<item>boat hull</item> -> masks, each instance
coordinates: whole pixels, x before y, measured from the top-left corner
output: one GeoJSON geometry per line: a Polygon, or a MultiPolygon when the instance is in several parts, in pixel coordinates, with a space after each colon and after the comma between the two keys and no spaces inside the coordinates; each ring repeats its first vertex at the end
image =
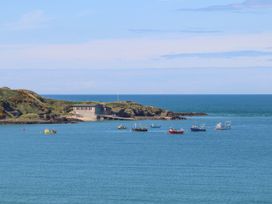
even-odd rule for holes
{"type": "Polygon", "coordinates": [[[205,132],[206,130],[207,129],[199,128],[191,128],[191,131],[194,132],[205,132]]]}
{"type": "Polygon", "coordinates": [[[124,127],[117,127],[118,130],[126,130],[128,128],[124,127]]]}
{"type": "Polygon", "coordinates": [[[231,123],[232,122],[228,121],[226,122],[224,123],[226,124],[222,124],[221,122],[216,125],[215,130],[230,130],[231,128],[231,123]]]}
{"type": "Polygon", "coordinates": [[[215,130],[223,130],[221,131],[226,130],[231,130],[231,128],[215,128],[215,130]]]}
{"type": "Polygon", "coordinates": [[[180,135],[184,134],[184,130],[169,130],[168,133],[172,135],[180,135]]]}
{"type": "Polygon", "coordinates": [[[141,128],[133,128],[132,131],[137,132],[147,132],[148,130],[149,129],[141,128]]]}
{"type": "Polygon", "coordinates": [[[150,127],[153,128],[161,128],[161,125],[152,124],[150,127]]]}

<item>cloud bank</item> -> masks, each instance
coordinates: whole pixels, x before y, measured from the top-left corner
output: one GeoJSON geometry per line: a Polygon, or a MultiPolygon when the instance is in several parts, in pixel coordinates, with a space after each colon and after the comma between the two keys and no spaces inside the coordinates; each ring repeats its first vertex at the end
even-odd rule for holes
{"type": "Polygon", "coordinates": [[[249,57],[260,57],[271,56],[272,58],[272,52],[263,51],[251,50],[239,50],[237,51],[216,52],[212,52],[194,53],[185,53],[171,54],[163,55],[162,58],[170,59],[183,58],[225,58],[230,58],[249,57]]]}
{"type": "Polygon", "coordinates": [[[228,4],[222,5],[214,5],[206,7],[198,8],[182,8],[178,10],[182,11],[236,11],[247,10],[266,9],[271,9],[272,7],[272,0],[246,0],[246,1],[239,3],[228,4]]]}
{"type": "Polygon", "coordinates": [[[110,69],[123,68],[127,69],[136,68],[161,68],[166,69],[170,68],[193,67],[238,67],[261,66],[271,66],[271,61],[268,61],[271,57],[272,52],[265,48],[272,43],[272,33],[260,34],[237,35],[199,36],[185,36],[177,38],[133,38],[115,39],[93,40],[85,43],[65,44],[4,44],[0,45],[0,69],[8,68],[11,69],[25,69],[29,68],[38,69],[110,69]]]}
{"type": "Polygon", "coordinates": [[[210,34],[215,33],[219,33],[222,31],[215,30],[197,29],[184,29],[176,30],[158,29],[153,29],[147,28],[149,29],[143,28],[138,28],[134,29],[129,29],[130,32],[141,34],[149,34],[158,33],[162,34],[181,33],[200,34],[206,34],[204,33],[210,34]]]}
{"type": "Polygon", "coordinates": [[[17,21],[11,22],[5,24],[4,27],[10,30],[26,30],[39,28],[44,27],[49,20],[50,19],[46,17],[45,13],[41,10],[36,10],[29,12],[22,15],[17,21]]]}

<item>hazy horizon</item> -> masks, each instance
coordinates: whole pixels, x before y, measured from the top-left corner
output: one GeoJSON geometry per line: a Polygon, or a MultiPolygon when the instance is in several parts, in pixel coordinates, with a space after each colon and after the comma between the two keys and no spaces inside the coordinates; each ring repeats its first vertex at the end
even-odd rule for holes
{"type": "Polygon", "coordinates": [[[119,0],[112,2],[103,0],[99,1],[80,0],[75,2],[69,2],[62,0],[55,2],[47,2],[40,0],[29,0],[27,4],[17,0],[1,2],[0,16],[0,87],[24,88],[33,90],[39,93],[58,94],[113,94],[117,93],[148,94],[259,94],[272,94],[272,27],[268,20],[272,18],[272,0],[224,0],[220,1],[213,0],[201,1],[169,0],[131,1],[119,0]]]}

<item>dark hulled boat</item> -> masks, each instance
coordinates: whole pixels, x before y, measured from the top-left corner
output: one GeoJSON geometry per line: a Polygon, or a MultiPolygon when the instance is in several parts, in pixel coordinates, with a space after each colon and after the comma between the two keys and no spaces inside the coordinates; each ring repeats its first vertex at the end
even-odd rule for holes
{"type": "Polygon", "coordinates": [[[132,131],[139,132],[146,132],[149,130],[147,128],[140,126],[139,128],[135,123],[135,125],[132,129],[132,131]]]}
{"type": "Polygon", "coordinates": [[[204,125],[202,126],[194,125],[191,127],[191,131],[194,132],[205,132],[206,130],[205,126],[204,125]]]}
{"type": "Polygon", "coordinates": [[[147,132],[149,130],[146,128],[132,128],[132,131],[141,132],[147,132]]]}

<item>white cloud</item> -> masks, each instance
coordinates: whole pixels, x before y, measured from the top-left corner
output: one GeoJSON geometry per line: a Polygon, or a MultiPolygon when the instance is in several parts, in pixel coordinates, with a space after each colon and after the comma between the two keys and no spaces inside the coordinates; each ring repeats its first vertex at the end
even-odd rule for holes
{"type": "Polygon", "coordinates": [[[207,7],[197,8],[196,9],[192,8],[183,8],[178,10],[185,11],[236,11],[252,9],[268,9],[272,8],[272,0],[246,0],[240,3],[224,4],[212,5],[207,7]]]}
{"type": "Polygon", "coordinates": [[[262,34],[234,35],[202,36],[188,36],[181,38],[146,38],[96,40],[79,44],[61,44],[39,45],[0,45],[0,68],[9,68],[13,69],[28,68],[47,69],[45,68],[60,69],[72,69],[83,68],[94,69],[133,68],[161,68],[216,67],[234,67],[271,66],[271,61],[267,60],[271,56],[261,55],[246,55],[230,58],[219,58],[216,53],[241,51],[242,50],[257,50],[261,52],[265,51],[268,45],[272,44],[272,37],[271,33],[262,34]],[[188,58],[178,58],[170,60],[160,57],[167,54],[186,53],[208,53],[215,53],[214,57],[196,59],[188,58]]]}
{"type": "Polygon", "coordinates": [[[212,30],[197,28],[188,28],[172,30],[170,29],[164,29],[144,28],[135,28],[133,29],[129,29],[128,31],[138,34],[151,34],[158,33],[162,34],[177,33],[181,33],[198,34],[206,34],[217,33],[222,32],[217,30],[212,30]]]}
{"type": "Polygon", "coordinates": [[[22,15],[17,21],[7,23],[3,26],[6,27],[7,29],[14,30],[26,30],[39,28],[44,27],[49,20],[46,16],[42,10],[35,10],[30,12],[29,12],[22,15]]]}

